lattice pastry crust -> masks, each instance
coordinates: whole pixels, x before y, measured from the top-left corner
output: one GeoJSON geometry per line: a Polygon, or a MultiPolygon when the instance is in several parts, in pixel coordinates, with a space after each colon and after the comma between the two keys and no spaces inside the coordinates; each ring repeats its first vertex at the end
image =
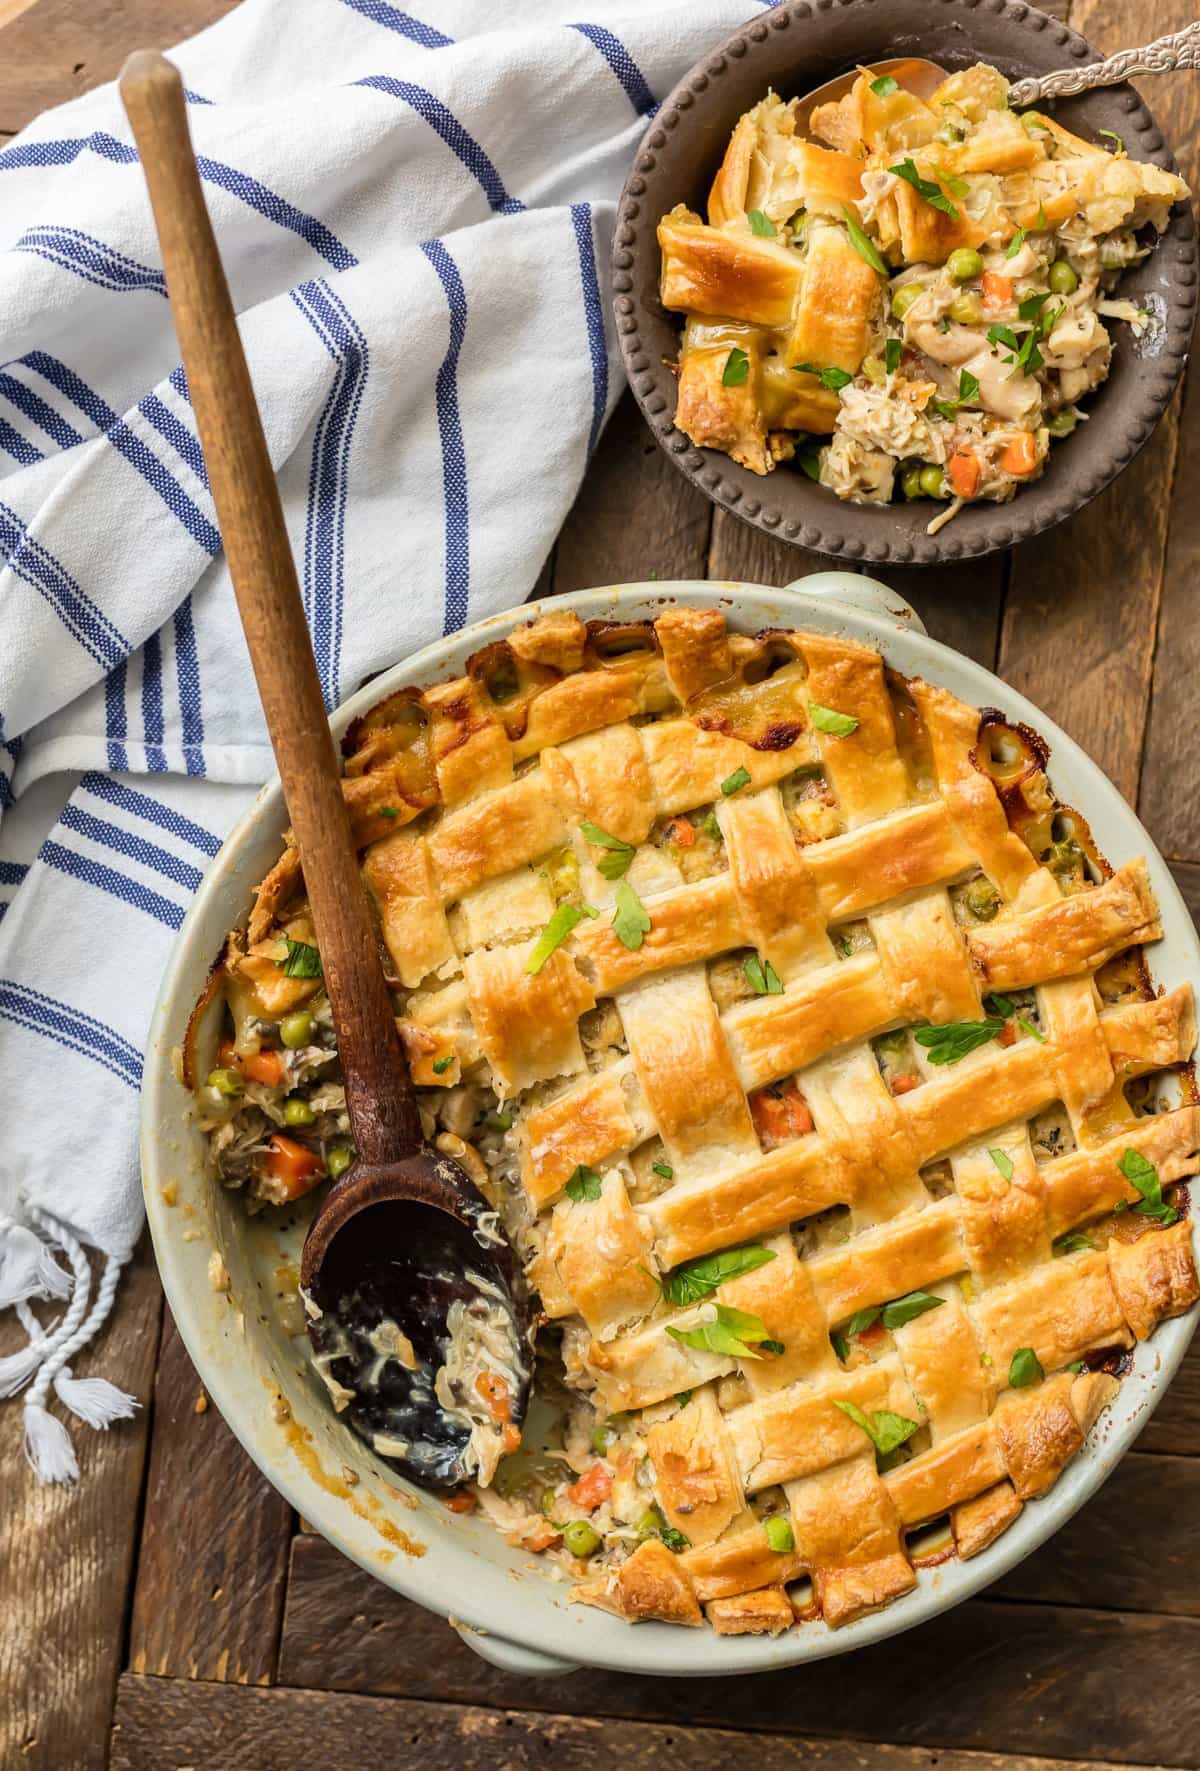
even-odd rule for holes
{"type": "MultiPolygon", "coordinates": [[[[617,1424],[575,1493],[604,1492],[605,1547],[572,1596],[616,1612],[738,1632],[785,1629],[802,1613],[843,1625],[914,1587],[917,1528],[945,1519],[958,1555],[976,1555],[1056,1480],[1117,1388],[1113,1359],[1200,1296],[1189,1225],[1155,1191],[1193,1173],[1200,1127],[1186,1071],[1183,1104],[1168,1109],[1137,1080],[1188,1063],[1196,1036],[1190,987],[1154,994],[1137,949],[1162,933],[1143,860],[1110,871],[1048,790],[1038,740],[924,682],[894,675],[872,649],[823,633],[731,634],[720,612],[668,607],[653,624],[607,625],[552,613],[473,657],[462,680],[392,696],[348,734],[346,788],[400,1001],[405,1042],[431,1118],[483,1078],[506,1132],[489,1146],[460,1123],[461,1138],[519,1242],[549,1323],[561,1326],[565,1378],[617,1424]],[[747,1245],[758,1251],[734,1276],[673,1301],[687,1264],[747,1245]],[[589,909],[535,971],[530,958],[558,903],[589,909]],[[927,1027],[982,1028],[977,1047],[946,1063],[927,1027]],[[876,1454],[897,1416],[912,1431],[886,1457],[876,1454]],[[630,1493],[661,1527],[638,1538],[630,1493]],[[632,945],[629,887],[648,924],[632,945]],[[728,1323],[741,1323],[740,1352],[721,1349],[728,1323]]],[[[272,956],[303,887],[290,849],[261,889],[248,934],[226,960],[231,1000],[268,1021],[317,987],[284,977],[272,956]]],[[[559,1548],[553,1519],[515,1533],[526,1546],[559,1548]]]]}

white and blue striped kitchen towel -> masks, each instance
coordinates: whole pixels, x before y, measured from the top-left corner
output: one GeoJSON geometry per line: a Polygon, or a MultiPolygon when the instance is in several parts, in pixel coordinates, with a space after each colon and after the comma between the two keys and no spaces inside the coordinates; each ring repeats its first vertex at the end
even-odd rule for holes
{"type": "MultiPolygon", "coordinates": [[[[691,63],[753,9],[754,0],[599,0],[425,0],[422,17],[386,0],[250,0],[174,53],[187,85],[192,132],[281,486],[325,696],[331,708],[366,677],[435,637],[528,596],[620,388],[605,277],[616,194],[656,104],[691,63]]],[[[71,1376],[71,1363],[105,1318],[142,1223],[135,1136],[143,1049],[159,976],[192,894],[226,830],[272,766],[176,348],[144,183],[118,96],[111,85],[43,116],[0,152],[0,953],[0,1069],[7,1081],[0,1149],[0,1308],[18,1311],[29,1343],[0,1362],[0,1397],[25,1391],[26,1448],[40,1477],[70,1481],[78,1472],[71,1436],[51,1402],[99,1427],[136,1405],[102,1378],[71,1376]]]]}

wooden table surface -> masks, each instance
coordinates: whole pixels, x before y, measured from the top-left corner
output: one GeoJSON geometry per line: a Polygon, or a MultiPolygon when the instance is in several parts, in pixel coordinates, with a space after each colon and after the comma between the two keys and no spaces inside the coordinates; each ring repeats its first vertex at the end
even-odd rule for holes
{"type": "MultiPolygon", "coordinates": [[[[879,1771],[1014,1771],[1047,1763],[1200,1766],[1200,1341],[1155,1416],[1105,1488],[1065,1530],[995,1587],[938,1620],[856,1655],[750,1680],[660,1681],[588,1672],[541,1682],[504,1675],[478,1659],[446,1626],[371,1580],[304,1527],[252,1465],[210,1407],[166,1314],[148,1246],[129,1269],[114,1318],[82,1368],[104,1372],[146,1402],[136,1422],[104,1434],[76,1431],[83,1480],[75,1489],[36,1487],[21,1454],[19,1408],[0,1409],[0,1764],[6,1767],[274,1767],[299,1761],[329,1771],[369,1764],[480,1767],[697,1765],[771,1771],[802,1764],[879,1771]]],[[[980,660],[1054,714],[1137,807],[1196,910],[1200,905],[1200,782],[1189,735],[1200,642],[1194,596],[1200,556],[1200,395],[1195,365],[1153,440],[1117,484],[1071,522],[1005,556],[944,571],[888,573],[937,636],[980,660]]],[[[631,578],[727,577],[780,585],[823,564],[714,510],[659,453],[626,395],[610,425],[539,586],[556,592],[631,578]]],[[[0,0],[0,140],[42,109],[112,76],[129,48],[174,43],[230,9],[235,0],[0,0]]],[[[1106,51],[1182,26],[1194,10],[1185,0],[1069,0],[1069,21],[1106,51]]],[[[1177,74],[1148,83],[1147,94],[1193,188],[1200,184],[1200,76],[1177,74]]]]}

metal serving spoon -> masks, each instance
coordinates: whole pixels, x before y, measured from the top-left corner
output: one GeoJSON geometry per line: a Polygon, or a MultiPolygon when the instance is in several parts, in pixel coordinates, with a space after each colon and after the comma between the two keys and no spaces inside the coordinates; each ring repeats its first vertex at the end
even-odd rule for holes
{"type": "MultiPolygon", "coordinates": [[[[1044,99],[1070,96],[1102,86],[1117,84],[1135,75],[1200,68],[1200,20],[1174,33],[1167,34],[1142,47],[1120,51],[1098,62],[1015,81],[1009,88],[1009,104],[1023,107],[1044,99]]],[[[930,60],[908,57],[871,63],[869,70],[876,77],[891,75],[898,84],[918,98],[928,98],[949,72],[930,60]]],[[[861,71],[856,68],[829,81],[801,99],[796,119],[802,132],[808,134],[811,115],[818,106],[838,102],[852,87],[861,71]]]]}
{"type": "Polygon", "coordinates": [[[357,1156],[317,1211],[303,1250],[301,1275],[318,1362],[350,1395],[342,1418],[382,1456],[426,1488],[453,1488],[468,1474],[469,1421],[443,1407],[433,1388],[447,1342],[447,1314],[454,1305],[500,1318],[512,1347],[507,1423],[519,1429],[527,1405],[531,1364],[528,1314],[518,1292],[517,1264],[486,1201],[460,1167],[425,1141],[365,895],[277,488],[227,286],[193,157],[181,76],[166,58],[143,50],[126,61],[119,83],[149,187],[170,300],[228,563],[301,861],[333,1018],[357,1156]]]}

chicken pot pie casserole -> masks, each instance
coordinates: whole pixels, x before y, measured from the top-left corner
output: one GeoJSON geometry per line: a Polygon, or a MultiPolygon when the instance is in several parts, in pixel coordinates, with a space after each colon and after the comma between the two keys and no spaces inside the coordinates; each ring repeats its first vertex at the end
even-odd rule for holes
{"type": "Polygon", "coordinates": [[[659,223],[662,303],[686,315],[678,364],[677,427],[698,446],[715,448],[759,475],[788,460],[842,498],[863,504],[929,498],[948,502],[928,526],[931,534],[971,500],[1005,501],[1046,469],[1051,440],[1067,437],[1086,416],[1077,403],[1107,378],[1113,346],[1104,319],[1127,320],[1139,334],[1155,320],[1111,295],[1124,269],[1145,257],[1188,187],[1174,173],[1128,159],[1121,141],[1085,142],[1039,111],[1013,112],[1003,75],[983,63],[951,75],[925,103],[885,76],[864,71],[842,101],[815,108],[809,126],[825,147],[798,134],[797,102],[769,95],[739,120],[708,199],[708,221],[681,205],[659,223]]]}
{"type": "MultiPolygon", "coordinates": [[[[1038,737],[887,668],[878,653],[851,640],[805,631],[729,632],[721,612],[669,606],[655,621],[615,625],[551,612],[473,655],[461,680],[393,693],[347,732],[344,786],[426,1133],[477,1181],[520,1256],[536,1310],[539,1430],[515,1448],[501,1373],[448,1355],[437,1393],[477,1423],[478,1479],[451,1504],[484,1512],[513,1545],[543,1556],[574,1599],[627,1617],[771,1634],[812,1616],[840,1626],[912,1590],[921,1561],[978,1554],[1054,1483],[1116,1391],[1133,1346],[1200,1296],[1183,1180],[1195,1171],[1199,1126],[1189,1064],[1196,1033],[1191,988],[1155,991],[1141,952],[1162,933],[1144,859],[1109,868],[1080,818],[1053,798],[1038,737]]],[[[287,846],[212,975],[226,1021],[212,1072],[191,1075],[219,1181],[244,1190],[249,1209],[284,1207],[344,1171],[352,1155],[327,1002],[295,848],[287,846]]],[[[338,1409],[353,1371],[333,1358],[320,1369],[338,1409]]],[[[406,1353],[382,1335],[379,1364],[406,1353]]]]}

